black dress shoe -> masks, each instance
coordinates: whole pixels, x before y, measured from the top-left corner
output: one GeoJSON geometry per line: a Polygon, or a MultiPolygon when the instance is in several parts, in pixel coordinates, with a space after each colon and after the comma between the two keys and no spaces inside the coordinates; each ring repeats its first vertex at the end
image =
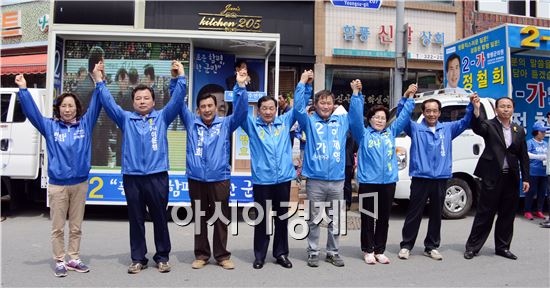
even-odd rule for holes
{"type": "Polygon", "coordinates": [[[474,258],[475,254],[474,256],[474,251],[469,251],[467,249],[465,253],[464,251],[464,259],[470,260],[470,259],[474,258]]]}
{"type": "Polygon", "coordinates": [[[476,253],[472,252],[474,251],[466,250],[464,253],[464,258],[469,260],[473,258],[474,258],[474,257],[476,253]]]}
{"type": "Polygon", "coordinates": [[[280,265],[285,268],[292,268],[292,264],[290,260],[284,255],[282,255],[276,258],[276,263],[280,265]]]}
{"type": "Polygon", "coordinates": [[[509,259],[516,260],[517,258],[517,256],[513,254],[513,253],[508,250],[497,250],[495,253],[495,254],[509,259]]]}
{"type": "Polygon", "coordinates": [[[258,259],[254,260],[253,264],[253,268],[255,269],[259,269],[263,268],[264,262],[265,261],[257,260],[258,259]]]}

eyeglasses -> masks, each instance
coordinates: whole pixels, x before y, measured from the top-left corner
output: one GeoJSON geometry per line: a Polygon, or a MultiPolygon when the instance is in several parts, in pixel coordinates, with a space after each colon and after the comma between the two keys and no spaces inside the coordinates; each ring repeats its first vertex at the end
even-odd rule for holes
{"type": "Polygon", "coordinates": [[[386,117],[380,116],[373,116],[372,119],[382,121],[386,121],[386,117]]]}

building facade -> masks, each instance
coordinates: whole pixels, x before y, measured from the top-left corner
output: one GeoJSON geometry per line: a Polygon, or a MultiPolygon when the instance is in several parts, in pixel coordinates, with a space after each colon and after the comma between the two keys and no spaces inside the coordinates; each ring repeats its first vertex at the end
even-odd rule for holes
{"type": "Polygon", "coordinates": [[[3,1],[1,8],[2,38],[1,52],[2,58],[0,70],[2,87],[16,87],[14,81],[17,74],[21,73],[25,74],[29,87],[42,88],[46,88],[46,78],[47,44],[49,23],[50,3],[46,1],[3,1]]]}
{"type": "MultiPolygon", "coordinates": [[[[376,10],[336,7],[329,1],[316,1],[316,14],[321,16],[316,18],[316,51],[317,59],[315,67],[316,75],[315,90],[328,89],[334,92],[338,99],[346,106],[351,94],[349,84],[352,79],[361,79],[364,84],[363,93],[366,93],[366,105],[381,104],[389,106],[393,88],[392,81],[395,63],[396,11],[394,1],[383,1],[381,7],[376,10]]],[[[404,90],[409,83],[418,83],[421,91],[438,89],[442,86],[443,54],[443,45],[454,41],[462,37],[462,6],[452,1],[427,1],[423,2],[407,1],[405,5],[405,16],[404,23],[408,24],[406,40],[408,54],[407,69],[407,78],[403,86],[404,90]]]]}

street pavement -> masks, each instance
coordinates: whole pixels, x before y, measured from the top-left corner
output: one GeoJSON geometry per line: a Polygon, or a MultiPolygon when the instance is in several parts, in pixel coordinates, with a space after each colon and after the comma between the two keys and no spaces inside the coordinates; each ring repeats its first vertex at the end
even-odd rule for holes
{"type": "MultiPolygon", "coordinates": [[[[305,287],[347,287],[356,286],[369,287],[392,286],[451,287],[503,287],[508,286],[550,287],[550,229],[538,228],[538,221],[529,221],[517,216],[511,251],[520,258],[516,261],[494,255],[493,233],[479,255],[472,260],[463,259],[464,246],[473,220],[473,214],[461,220],[443,220],[441,253],[445,259],[436,261],[422,255],[424,238],[427,227],[427,217],[423,219],[416,245],[408,261],[397,259],[405,209],[395,206],[392,212],[386,255],[391,259],[391,265],[368,265],[363,262],[358,230],[348,230],[348,235],[340,237],[340,253],[345,262],[345,267],[338,268],[322,260],[319,268],[311,268],[306,265],[306,241],[289,239],[290,258],[294,265],[293,269],[286,269],[274,264],[270,248],[264,269],[253,270],[253,228],[240,220],[238,236],[229,236],[228,248],[236,265],[235,270],[224,270],[211,259],[210,264],[199,270],[192,269],[190,264],[193,260],[193,224],[182,228],[170,221],[169,226],[172,244],[171,262],[173,271],[162,275],[151,265],[154,248],[152,222],[146,222],[148,247],[150,263],[149,268],[136,275],[127,274],[127,267],[130,261],[128,227],[125,207],[88,206],[83,226],[83,236],[81,246],[81,259],[91,267],[90,273],[80,273],[69,271],[68,277],[56,278],[53,274],[53,261],[51,256],[49,209],[42,206],[27,208],[20,212],[7,214],[7,220],[1,222],[1,283],[2,287],[194,287],[198,286],[233,287],[305,287]]],[[[326,244],[326,229],[322,228],[321,246],[326,244]]],[[[347,215],[357,222],[358,213],[353,211],[347,215]]],[[[321,260],[325,255],[322,251],[321,260]]]]}

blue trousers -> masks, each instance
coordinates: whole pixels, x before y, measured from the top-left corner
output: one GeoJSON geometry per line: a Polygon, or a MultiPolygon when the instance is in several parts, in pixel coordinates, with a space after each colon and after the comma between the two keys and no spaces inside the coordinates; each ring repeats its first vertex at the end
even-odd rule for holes
{"type": "Polygon", "coordinates": [[[169,189],[168,172],[159,173],[147,175],[123,175],[123,183],[127,204],[130,229],[130,235],[131,257],[133,263],[138,263],[147,264],[148,260],[146,257],[147,252],[147,248],[145,236],[145,216],[147,207],[154,225],[154,238],[156,250],[153,260],[158,263],[168,261],[171,249],[171,245],[167,221],[167,209],[169,189]]]}

